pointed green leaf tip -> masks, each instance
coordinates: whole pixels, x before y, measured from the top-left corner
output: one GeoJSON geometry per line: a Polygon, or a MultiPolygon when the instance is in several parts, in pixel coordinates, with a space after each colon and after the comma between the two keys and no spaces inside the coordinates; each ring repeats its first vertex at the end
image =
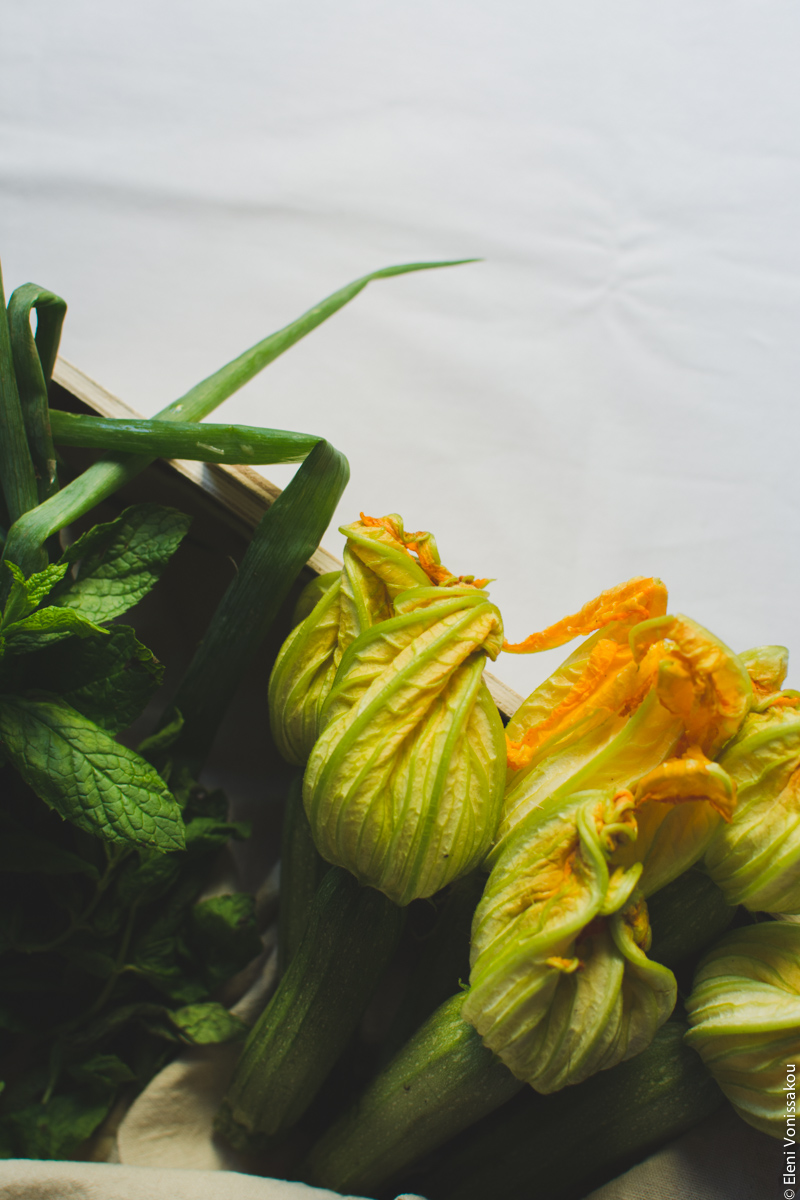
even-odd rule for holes
{"type": "Polygon", "coordinates": [[[501,614],[471,577],[456,578],[441,565],[433,539],[427,534],[406,534],[398,516],[378,519],[365,518],[345,528],[348,538],[343,572],[291,639],[276,667],[272,698],[291,696],[291,679],[306,676],[314,681],[305,714],[301,687],[294,711],[286,704],[299,753],[317,724],[321,732],[310,755],[304,782],[304,802],[316,845],[324,858],[353,872],[361,882],[377,888],[400,905],[431,894],[480,863],[497,826],[505,769],[505,746],[501,720],[481,677],[486,656],[495,657],[502,643],[501,614]],[[304,649],[324,630],[313,653],[304,658],[304,649]]]}
{"type": "Polygon", "coordinates": [[[796,1075],[800,1060],[800,926],[771,920],[727,933],[700,964],[686,1008],[691,1027],[685,1039],[699,1054],[740,1116],[750,1125],[780,1140],[787,1132],[787,1093],[796,1093],[796,1075]]]}

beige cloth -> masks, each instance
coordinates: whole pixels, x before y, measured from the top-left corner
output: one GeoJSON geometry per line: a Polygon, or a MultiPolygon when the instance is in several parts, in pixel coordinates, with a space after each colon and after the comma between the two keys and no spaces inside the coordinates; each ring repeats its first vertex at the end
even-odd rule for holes
{"type": "Polygon", "coordinates": [[[296,1183],[256,1177],[229,1171],[208,1172],[174,1168],[132,1167],[99,1163],[49,1162],[26,1160],[9,1160],[0,1164],[0,1200],[338,1200],[335,1193],[296,1183]]]}
{"type": "Polygon", "coordinates": [[[616,1179],[593,1192],[585,1200],[776,1200],[785,1194],[782,1173],[783,1162],[780,1143],[746,1124],[727,1106],[677,1140],[616,1179]]]}
{"type": "MultiPolygon", "coordinates": [[[[783,1195],[780,1144],[745,1125],[727,1108],[630,1171],[596,1191],[585,1200],[770,1200],[783,1195]]],[[[162,1196],[169,1200],[333,1200],[335,1193],[300,1184],[251,1176],[228,1170],[202,1170],[109,1164],[12,1160],[0,1164],[0,1200],[159,1200],[162,1196]]],[[[397,1200],[418,1200],[422,1198],[405,1195],[397,1200]]]]}

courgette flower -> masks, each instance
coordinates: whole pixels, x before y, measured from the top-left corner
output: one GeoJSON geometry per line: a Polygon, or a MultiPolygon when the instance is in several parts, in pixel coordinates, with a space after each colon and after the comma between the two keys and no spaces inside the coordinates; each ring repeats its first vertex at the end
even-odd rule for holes
{"type": "Polygon", "coordinates": [[[294,613],[294,627],[276,658],[269,685],[269,705],[271,729],[276,746],[287,761],[303,766],[318,735],[320,711],[329,692],[343,653],[359,634],[393,615],[393,600],[409,588],[454,580],[440,562],[434,538],[428,533],[405,534],[402,519],[396,513],[379,520],[361,515],[361,520],[340,529],[347,535],[342,571],[329,573],[311,582],[301,595],[294,613]]]}
{"type": "Polygon", "coordinates": [[[493,868],[473,925],[471,979],[463,1014],[513,1073],[544,1093],[574,1083],[639,1052],[672,1011],[676,983],[669,970],[646,959],[650,936],[646,899],[691,866],[705,852],[720,823],[731,819],[736,799],[735,782],[713,756],[738,729],[752,702],[752,684],[743,663],[725,645],[687,617],[665,615],[666,594],[657,580],[636,580],[602,596],[557,626],[527,640],[525,649],[546,648],[609,621],[523,704],[510,725],[509,777],[499,834],[488,861],[493,868]]]}
{"type": "Polygon", "coordinates": [[[718,763],[736,783],[738,800],[732,822],[718,829],[706,855],[706,868],[730,904],[742,904],[754,911],[765,911],[789,915],[800,913],[800,710],[798,693],[769,690],[746,720],[738,734],[719,756],[718,763]]]}
{"type": "MultiPolygon", "coordinates": [[[[580,790],[610,787],[629,788],[671,758],[676,762],[667,774],[685,790],[693,770],[686,762],[707,762],[738,729],[753,700],[752,683],[743,663],[729,648],[687,616],[666,616],[666,591],[658,579],[636,579],[602,594],[575,615],[507,650],[527,653],[556,646],[579,634],[598,630],[521,705],[507,727],[509,773],[501,823],[492,856],[494,861],[516,825],[544,801],[580,790]]],[[[734,796],[716,807],[728,819],[734,796]]],[[[714,821],[706,829],[706,843],[714,833],[714,821]]],[[[672,826],[686,818],[668,817],[672,826]]],[[[710,820],[708,807],[701,812],[710,820]]]]}
{"type": "Polygon", "coordinates": [[[686,1008],[691,1028],[685,1035],[686,1042],[696,1050],[740,1116],[749,1124],[775,1138],[794,1137],[795,1081],[800,1059],[800,927],[786,922],[767,921],[727,933],[700,964],[686,1008]]]}
{"type": "Polygon", "coordinates": [[[651,940],[646,903],[638,887],[643,875],[643,862],[616,863],[617,852],[637,839],[637,802],[629,790],[584,792],[531,812],[513,833],[491,873],[473,922],[470,987],[462,1013],[512,1072],[544,1094],[578,1082],[644,1049],[675,1006],[676,984],[671,971],[645,957],[651,940]]]}
{"type": "Polygon", "coordinates": [[[359,555],[365,540],[409,556],[414,552],[425,582],[391,595],[391,615],[363,628],[344,650],[319,718],[320,733],[309,758],[304,781],[304,803],[317,848],[326,860],[350,870],[363,883],[379,889],[400,905],[431,894],[479,864],[492,841],[499,817],[505,769],[505,741],[499,714],[482,679],[485,657],[495,658],[502,645],[502,620],[481,584],[453,576],[440,564],[430,534],[404,534],[398,517],[390,517],[379,528],[386,537],[368,537],[377,527],[366,519],[345,529],[359,555]]]}

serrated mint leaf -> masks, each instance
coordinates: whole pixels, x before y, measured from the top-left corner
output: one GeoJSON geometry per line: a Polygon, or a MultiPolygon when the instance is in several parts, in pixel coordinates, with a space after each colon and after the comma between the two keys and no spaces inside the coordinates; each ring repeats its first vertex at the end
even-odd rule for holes
{"type": "Polygon", "coordinates": [[[24,874],[35,872],[50,875],[60,875],[81,874],[93,879],[99,879],[99,872],[92,863],[50,841],[30,835],[5,830],[0,839],[0,871],[11,873],[24,874]]]}
{"type": "MultiPolygon", "coordinates": [[[[71,706],[108,731],[115,732],[125,728],[138,717],[160,684],[164,669],[149,649],[138,641],[132,628],[125,625],[114,625],[105,630],[106,637],[64,642],[27,656],[15,672],[12,660],[6,671],[5,690],[28,693],[38,691],[57,695],[71,706]]],[[[44,609],[67,614],[74,611],[65,609],[44,609]]]]}
{"type": "Polygon", "coordinates": [[[217,1002],[204,1003],[189,1005],[169,1014],[169,1019],[179,1032],[182,1040],[198,1045],[226,1042],[246,1037],[248,1029],[245,1024],[217,1002]]]}
{"type": "Polygon", "coordinates": [[[32,574],[25,582],[29,602],[33,608],[38,607],[41,602],[61,580],[68,570],[67,563],[59,562],[49,565],[40,572],[32,574]]]}
{"type": "Polygon", "coordinates": [[[4,625],[20,619],[31,611],[23,572],[17,565],[7,560],[5,565],[12,575],[13,579],[0,623],[0,632],[4,625]]]}
{"type": "Polygon", "coordinates": [[[112,1090],[122,1083],[135,1081],[136,1075],[126,1063],[116,1055],[99,1053],[84,1062],[68,1067],[68,1073],[77,1083],[84,1083],[94,1087],[104,1088],[112,1090]]]}
{"type": "Polygon", "coordinates": [[[39,605],[41,601],[64,576],[68,568],[66,563],[52,564],[40,572],[33,574],[26,580],[22,571],[17,565],[11,562],[6,562],[7,567],[13,576],[13,580],[0,624],[0,629],[27,616],[39,605]]]}
{"type": "Polygon", "coordinates": [[[153,760],[171,747],[177,739],[184,725],[183,714],[173,709],[173,715],[165,726],[141,741],[137,748],[138,752],[149,761],[153,760]]]}
{"type": "Polygon", "coordinates": [[[130,967],[148,980],[150,984],[174,1001],[189,1003],[206,998],[209,989],[199,980],[186,970],[190,962],[188,949],[183,938],[164,928],[157,919],[150,928],[138,936],[133,946],[130,958],[130,967]]]}
{"type": "Polygon", "coordinates": [[[262,944],[257,932],[254,913],[255,900],[251,894],[239,893],[214,897],[196,904],[191,911],[191,919],[194,930],[193,942],[198,955],[203,961],[205,981],[211,990],[244,967],[262,951],[262,944]]]}
{"type": "Polygon", "coordinates": [[[76,635],[81,638],[93,636],[107,636],[108,631],[74,610],[47,607],[37,611],[22,619],[4,627],[0,640],[5,651],[11,654],[27,653],[76,635]]]}
{"type": "Polygon", "coordinates": [[[68,1159],[81,1143],[91,1135],[108,1113],[112,1097],[99,1098],[93,1089],[82,1089],[71,1094],[52,1097],[47,1104],[35,1104],[9,1115],[7,1120],[12,1132],[17,1154],[22,1157],[40,1159],[68,1159]]]}
{"type": "Polygon", "coordinates": [[[151,503],[129,507],[114,521],[96,526],[80,537],[65,553],[61,561],[69,565],[78,564],[77,578],[66,577],[51,593],[51,604],[78,610],[91,621],[109,621],[125,612],[145,596],[156,582],[187,531],[192,519],[177,510],[151,503]]]}
{"type": "Polygon", "coordinates": [[[177,879],[181,869],[180,859],[153,852],[142,852],[139,857],[125,864],[117,884],[116,899],[123,907],[128,907],[134,902],[141,905],[149,903],[163,895],[177,879]]]}
{"type": "Polygon", "coordinates": [[[183,848],[184,828],[178,805],[153,767],[133,751],[115,742],[105,731],[64,702],[5,696],[0,697],[0,737],[5,755],[29,786],[51,807],[80,828],[114,843],[147,846],[164,851],[183,848]]]}
{"type": "Polygon", "coordinates": [[[228,822],[220,821],[212,817],[194,817],[185,824],[186,836],[186,850],[209,850],[217,846],[224,845],[229,839],[240,840],[245,840],[251,835],[251,825],[246,822],[228,822]]]}

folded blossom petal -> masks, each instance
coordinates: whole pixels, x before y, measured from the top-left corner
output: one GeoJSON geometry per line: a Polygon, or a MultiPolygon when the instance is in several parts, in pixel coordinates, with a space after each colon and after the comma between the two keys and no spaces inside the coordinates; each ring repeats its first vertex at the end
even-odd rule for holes
{"type": "Polygon", "coordinates": [[[792,703],[779,703],[780,692],[763,711],[750,713],[736,738],[721,753],[717,762],[737,784],[737,806],[730,823],[718,829],[705,857],[707,870],[730,904],[742,904],[752,910],[788,914],[800,914],[800,710],[793,695],[786,697],[792,703]]]}
{"type": "Polygon", "coordinates": [[[682,720],[685,730],[684,741],[686,745],[697,746],[712,759],[737,732],[753,703],[753,689],[749,674],[740,658],[710,632],[689,618],[678,614],[646,620],[631,631],[630,642],[635,660],[643,665],[650,659],[655,670],[655,684],[661,704],[682,720]]]}
{"type": "MultiPolygon", "coordinates": [[[[633,625],[613,626],[595,634],[519,708],[507,730],[510,769],[495,854],[517,823],[547,798],[577,790],[609,786],[629,787],[670,758],[682,759],[692,747],[707,761],[736,733],[753,700],[752,684],[743,663],[728,647],[688,617],[661,615],[633,625]],[[549,713],[544,710],[547,699],[556,703],[549,713]],[[615,645],[613,655],[603,644],[615,645]]],[[[735,797],[716,791],[717,810],[730,809],[735,797]]],[[[688,781],[685,762],[674,769],[673,782],[688,781]]],[[[664,595],[653,589],[650,600],[660,605],[664,595]]],[[[684,818],[670,815],[669,823],[675,828],[684,818]]]]}
{"type": "Polygon", "coordinates": [[[767,645],[754,648],[739,654],[739,658],[750,676],[754,695],[753,708],[759,712],[782,694],[781,689],[787,674],[789,653],[786,647],[774,645],[767,645]]]}
{"type": "Polygon", "coordinates": [[[724,936],[700,964],[686,1006],[690,1027],[684,1038],[698,1053],[740,1116],[754,1127],[781,1140],[787,1132],[787,1092],[795,1090],[795,1077],[800,1061],[800,926],[778,921],[768,921],[735,930],[724,936]],[[792,1074],[787,1085],[787,1070],[792,1074]]]}
{"type": "Polygon", "coordinates": [[[650,935],[645,902],[635,891],[643,865],[614,866],[614,856],[624,846],[635,842],[637,830],[635,803],[630,791],[584,792],[531,813],[515,831],[493,869],[473,923],[471,986],[462,1013],[513,1073],[541,1092],[551,1092],[609,1067],[643,1049],[675,1005],[675,982],[671,972],[645,958],[650,935]]]}
{"type": "Polygon", "coordinates": [[[393,616],[364,630],[345,650],[319,719],[321,733],[309,758],[304,783],[304,801],[316,845],[326,860],[351,870],[362,883],[376,887],[400,905],[431,894],[480,863],[497,829],[505,771],[505,741],[500,717],[482,679],[486,656],[494,658],[502,645],[502,620],[484,590],[445,571],[424,535],[406,535],[439,584],[412,587],[392,599],[393,616]]]}
{"type": "Polygon", "coordinates": [[[709,761],[698,747],[691,747],[682,757],[669,759],[639,780],[632,790],[636,808],[637,832],[636,843],[620,848],[611,859],[612,864],[628,868],[634,860],[643,866],[638,888],[643,896],[650,896],[687,870],[701,858],[716,835],[721,823],[730,821],[736,805],[736,783],[719,764],[709,761]]]}
{"type": "Polygon", "coordinates": [[[433,537],[426,533],[405,534],[402,519],[396,513],[379,519],[362,515],[361,520],[340,528],[347,536],[342,571],[327,574],[309,584],[300,597],[295,612],[295,626],[278,653],[269,684],[269,705],[271,729],[277,747],[284,758],[298,765],[304,765],[319,731],[320,714],[345,649],[364,631],[394,615],[394,598],[410,588],[458,581],[441,565],[433,537]]]}

